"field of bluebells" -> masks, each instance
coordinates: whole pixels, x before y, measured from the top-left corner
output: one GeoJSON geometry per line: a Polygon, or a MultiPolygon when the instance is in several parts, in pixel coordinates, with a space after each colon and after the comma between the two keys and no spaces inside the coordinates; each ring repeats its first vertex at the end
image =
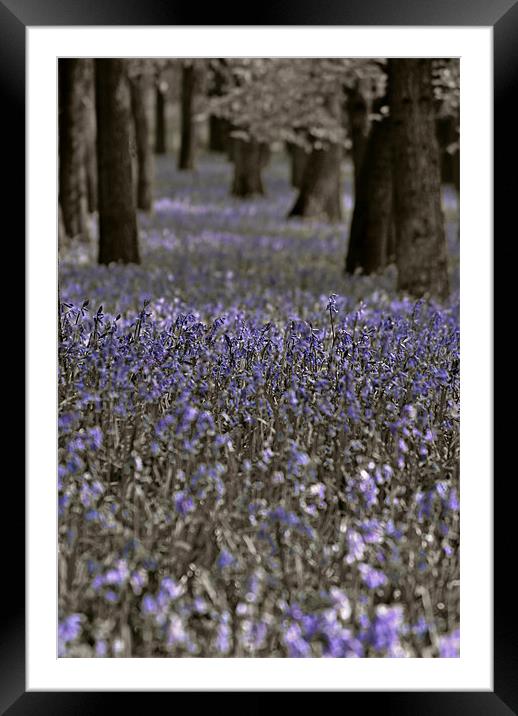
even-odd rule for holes
{"type": "MultiPolygon", "coordinates": [[[[276,157],[266,172],[267,197],[246,202],[229,198],[230,168],[222,158],[203,158],[196,173],[176,172],[172,157],[159,161],[153,215],[140,217],[142,265],[105,268],[95,265],[95,244],[65,247],[60,256],[59,427],[59,656],[82,657],[454,657],[459,655],[459,327],[457,292],[445,308],[396,294],[392,269],[380,277],[342,277],[350,209],[350,170],[345,168],[345,224],[335,225],[284,219],[293,199],[286,163],[276,157]]],[[[457,208],[453,192],[444,191],[453,286],[458,275],[457,208]]]]}

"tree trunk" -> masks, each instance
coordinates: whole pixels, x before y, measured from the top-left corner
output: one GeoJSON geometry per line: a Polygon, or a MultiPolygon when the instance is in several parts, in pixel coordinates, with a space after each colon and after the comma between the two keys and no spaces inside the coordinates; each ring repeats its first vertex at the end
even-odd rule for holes
{"type": "Polygon", "coordinates": [[[457,191],[458,196],[460,196],[460,150],[457,150],[454,155],[453,162],[453,183],[457,191]]]}
{"type": "Polygon", "coordinates": [[[261,173],[264,159],[264,150],[262,144],[252,139],[248,141],[238,138],[233,138],[233,150],[234,172],[232,188],[232,195],[243,198],[258,195],[264,195],[264,190],[261,173]]]}
{"type": "Polygon", "coordinates": [[[441,183],[452,184],[458,188],[459,166],[459,134],[458,130],[459,118],[452,115],[439,116],[436,121],[436,132],[439,145],[441,162],[441,183]]]}
{"type": "Polygon", "coordinates": [[[196,68],[191,64],[189,65],[184,65],[182,69],[181,94],[181,140],[178,167],[181,170],[192,170],[194,166],[195,138],[195,128],[193,118],[194,101],[196,85],[196,68]]]}
{"type": "Polygon", "coordinates": [[[155,145],[154,149],[156,154],[165,154],[167,150],[167,133],[166,129],[167,125],[166,118],[166,100],[167,84],[162,81],[157,81],[155,89],[155,145]]]}
{"type": "Polygon", "coordinates": [[[361,91],[359,81],[355,86],[346,88],[346,93],[347,101],[346,106],[349,123],[349,128],[352,145],[351,153],[353,164],[355,193],[358,186],[359,176],[367,146],[369,133],[369,106],[367,100],[361,91]]]}
{"type": "Polygon", "coordinates": [[[139,263],[136,214],[134,203],[130,149],[130,127],[129,94],[125,61],[118,59],[95,59],[96,98],[99,229],[99,263],[108,264],[112,262],[139,263]]]}
{"type": "Polygon", "coordinates": [[[87,112],[86,147],[86,154],[85,158],[87,187],[88,209],[90,213],[97,211],[98,205],[97,173],[96,156],[96,139],[95,116],[95,108],[92,103],[87,112]]]}
{"type": "Polygon", "coordinates": [[[62,208],[60,203],[58,203],[58,251],[64,248],[67,242],[67,237],[64,225],[62,208]]]}
{"type": "Polygon", "coordinates": [[[292,187],[300,189],[302,185],[302,179],[305,165],[308,154],[300,145],[293,143],[288,143],[287,147],[290,160],[290,179],[292,187]]]}
{"type": "Polygon", "coordinates": [[[305,164],[299,194],[294,205],[289,214],[290,217],[324,218],[334,222],[342,219],[342,212],[340,171],[342,151],[340,145],[334,144],[324,148],[314,149],[308,154],[305,164]]]}
{"type": "MultiPolygon", "coordinates": [[[[387,264],[396,264],[396,235],[394,219],[394,211],[392,210],[391,218],[388,230],[387,241],[387,264]]],[[[392,202],[393,200],[393,192],[392,194],[392,202]]],[[[391,191],[394,191],[393,187],[391,191]]]]}
{"type": "MultiPolygon", "coordinates": [[[[218,152],[227,152],[228,148],[230,121],[226,118],[211,114],[209,117],[209,140],[208,145],[209,151],[218,152]]],[[[225,68],[228,62],[224,59],[220,58],[212,64],[212,73],[208,93],[209,98],[220,97],[224,94],[225,88],[225,68]]]]}
{"type": "Polygon", "coordinates": [[[356,185],[355,203],[351,224],[348,250],[345,269],[348,274],[360,269],[367,275],[385,268],[388,260],[389,242],[392,223],[392,198],[393,186],[392,182],[390,120],[385,116],[373,122],[356,185]]]}
{"type": "Polygon", "coordinates": [[[431,59],[388,59],[390,101],[393,135],[394,216],[396,236],[396,248],[398,272],[398,288],[418,297],[430,295],[443,299],[447,297],[449,288],[448,283],[447,251],[441,201],[440,157],[435,128],[435,116],[433,103],[431,59]]]}
{"type": "Polygon", "coordinates": [[[234,154],[236,139],[230,134],[234,131],[235,127],[234,128],[230,122],[229,125],[229,129],[227,146],[226,151],[228,161],[234,163],[234,154]]]}
{"type": "Polygon", "coordinates": [[[85,161],[87,200],[88,211],[91,213],[97,211],[97,176],[96,153],[96,133],[95,110],[95,98],[94,65],[93,60],[86,60],[87,64],[87,77],[86,86],[84,94],[84,107],[85,119],[84,117],[85,154],[84,161],[85,161]]]}
{"type": "Polygon", "coordinates": [[[146,211],[150,211],[152,207],[152,187],[153,161],[150,143],[150,131],[147,110],[147,98],[149,87],[148,78],[143,74],[132,78],[130,83],[131,93],[131,105],[135,132],[137,163],[137,208],[146,211]]]}
{"type": "Polygon", "coordinates": [[[87,213],[87,192],[85,162],[85,114],[82,98],[84,80],[85,60],[73,59],[60,59],[58,65],[59,115],[59,201],[62,208],[64,230],[69,238],[88,236],[87,213]]]}
{"type": "MultiPolygon", "coordinates": [[[[332,221],[342,220],[341,173],[342,145],[337,143],[333,144],[328,141],[325,145],[317,148],[313,147],[306,159],[298,196],[288,216],[297,216],[311,218],[322,218],[332,221]]],[[[340,87],[340,90],[328,94],[323,104],[332,119],[341,121],[341,101],[342,91],[340,87]]]]}
{"type": "Polygon", "coordinates": [[[210,115],[209,120],[209,150],[213,152],[226,152],[228,147],[228,138],[229,124],[227,119],[225,118],[214,115],[210,115]]]}

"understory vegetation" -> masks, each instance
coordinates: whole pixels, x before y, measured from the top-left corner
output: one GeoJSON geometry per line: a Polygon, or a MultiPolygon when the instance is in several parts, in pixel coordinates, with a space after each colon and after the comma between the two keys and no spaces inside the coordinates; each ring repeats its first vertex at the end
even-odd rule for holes
{"type": "MultiPolygon", "coordinates": [[[[228,197],[230,167],[222,157],[201,159],[197,172],[178,172],[167,157],[158,157],[153,213],[139,215],[141,265],[104,266],[95,264],[95,240],[67,245],[60,256],[59,428],[59,654],[74,657],[458,657],[459,639],[459,320],[457,292],[443,306],[397,293],[393,266],[376,276],[342,276],[347,230],[351,215],[351,166],[343,167],[345,219],[337,224],[285,218],[294,198],[285,161],[276,155],[265,171],[266,196],[245,201],[228,197]]],[[[457,207],[453,191],[443,194],[452,286],[458,282],[457,207]]]]}

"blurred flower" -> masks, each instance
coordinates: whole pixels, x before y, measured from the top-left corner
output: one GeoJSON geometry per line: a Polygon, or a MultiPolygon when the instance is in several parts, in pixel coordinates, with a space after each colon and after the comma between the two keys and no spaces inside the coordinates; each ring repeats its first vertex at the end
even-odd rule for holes
{"type": "Polygon", "coordinates": [[[457,629],[450,634],[439,638],[439,656],[442,658],[458,658],[460,653],[460,630],[457,629]]]}
{"type": "Polygon", "coordinates": [[[359,569],[363,580],[367,587],[371,589],[376,589],[386,584],[388,580],[384,573],[366,564],[360,564],[359,569]]]}
{"type": "Polygon", "coordinates": [[[232,554],[225,550],[222,550],[219,555],[217,562],[219,568],[222,569],[226,567],[230,566],[235,563],[235,559],[232,554]]]}

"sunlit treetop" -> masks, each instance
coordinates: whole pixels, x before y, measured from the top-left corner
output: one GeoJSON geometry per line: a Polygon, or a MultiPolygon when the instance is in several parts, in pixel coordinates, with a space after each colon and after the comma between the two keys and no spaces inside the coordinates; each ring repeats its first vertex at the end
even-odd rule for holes
{"type": "Polygon", "coordinates": [[[373,96],[383,93],[385,80],[384,60],[333,58],[313,59],[299,58],[235,58],[210,61],[210,71],[219,73],[222,80],[221,95],[210,99],[210,111],[228,119],[234,127],[234,136],[251,137],[261,142],[286,141],[317,148],[327,143],[343,143],[346,138],[343,114],[346,88],[352,87],[361,82],[365,92],[373,96]]]}

